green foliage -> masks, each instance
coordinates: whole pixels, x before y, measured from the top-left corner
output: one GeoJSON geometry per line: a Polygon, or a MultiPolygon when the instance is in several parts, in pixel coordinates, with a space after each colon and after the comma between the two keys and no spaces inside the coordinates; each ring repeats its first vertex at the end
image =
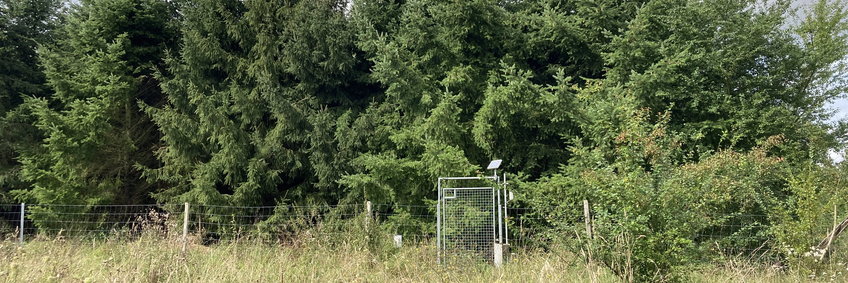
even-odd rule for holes
{"type": "Polygon", "coordinates": [[[39,203],[82,204],[111,203],[139,203],[148,199],[150,185],[142,180],[139,171],[132,167],[136,164],[148,164],[153,161],[151,149],[156,140],[157,131],[136,106],[138,100],[154,103],[161,99],[157,81],[150,75],[161,61],[161,57],[173,34],[168,22],[169,9],[166,3],[153,0],[93,0],[73,7],[64,24],[57,32],[56,44],[45,45],[40,51],[48,82],[55,94],[49,98],[28,98],[22,108],[30,113],[34,125],[44,137],[37,149],[21,152],[22,177],[33,184],[31,189],[15,191],[19,199],[39,203]]]}
{"type": "MultiPolygon", "coordinates": [[[[598,236],[593,249],[595,256],[622,276],[632,271],[638,280],[663,280],[674,278],[678,267],[724,253],[727,248],[744,250],[755,248],[767,238],[768,218],[750,220],[747,215],[765,215],[775,203],[782,184],[784,160],[766,155],[766,148],[758,148],[748,153],[723,151],[693,163],[680,163],[682,155],[678,136],[670,134],[667,130],[668,115],[661,115],[656,125],[648,121],[651,116],[642,111],[634,111],[611,145],[588,145],[574,146],[572,164],[564,167],[561,172],[527,187],[529,192],[524,196],[533,206],[550,209],[549,215],[581,215],[581,200],[588,199],[595,214],[595,232],[598,236]],[[631,255],[624,259],[623,254],[631,255]]],[[[551,234],[572,230],[567,223],[557,223],[551,234]]]]}
{"type": "Polygon", "coordinates": [[[344,138],[336,133],[336,116],[348,107],[357,105],[366,83],[360,82],[360,62],[353,47],[353,37],[339,1],[264,2],[260,1],[210,1],[187,3],[181,8],[184,12],[181,53],[168,59],[168,72],[160,75],[168,101],[163,107],[145,107],[147,112],[162,132],[163,146],[155,152],[162,165],[145,169],[148,180],[165,182],[168,188],[156,194],[157,199],[168,202],[190,201],[198,203],[243,205],[274,204],[279,201],[325,201],[339,198],[337,179],[349,159],[335,159],[335,153],[343,154],[336,140],[344,138]]]}
{"type": "Polygon", "coordinates": [[[511,162],[512,166],[523,168],[523,171],[531,174],[554,168],[568,160],[569,154],[560,141],[578,134],[576,128],[572,111],[574,95],[570,85],[570,78],[563,78],[563,72],[558,72],[556,85],[547,87],[533,83],[531,72],[518,70],[513,66],[503,66],[502,73],[491,77],[488,87],[484,93],[485,98],[481,107],[475,115],[473,131],[476,144],[480,146],[491,156],[498,156],[511,162]]]}
{"type": "Polygon", "coordinates": [[[817,252],[815,246],[831,232],[834,226],[843,220],[848,206],[844,198],[848,190],[845,185],[846,180],[845,163],[837,166],[822,166],[811,164],[797,168],[787,179],[788,183],[787,189],[789,197],[784,200],[781,205],[773,214],[777,223],[772,227],[774,235],[780,244],[779,249],[790,261],[792,265],[807,268],[821,267],[821,264],[817,264],[818,258],[810,255],[817,252]]]}
{"type": "Polygon", "coordinates": [[[624,33],[613,39],[610,52],[604,54],[611,66],[607,80],[626,86],[638,100],[640,106],[655,109],[668,109],[671,113],[670,129],[685,134],[686,144],[705,154],[722,148],[750,149],[769,136],[784,135],[787,140],[784,155],[792,160],[825,159],[822,149],[834,145],[827,132],[829,127],[820,122],[826,117],[823,105],[843,92],[844,82],[815,79],[820,74],[832,79],[828,74],[837,69],[842,70],[839,60],[845,56],[844,28],[845,18],[842,8],[827,10],[821,9],[799,26],[798,32],[785,28],[788,3],[778,1],[772,5],[761,5],[753,1],[663,1],[650,2],[641,8],[624,33]],[[818,48],[826,49],[842,55],[832,56],[819,54],[818,48]],[[820,38],[814,39],[806,33],[811,33],[820,38]]]}
{"type": "Polygon", "coordinates": [[[41,96],[49,94],[42,69],[38,65],[36,50],[39,44],[51,43],[53,29],[57,23],[56,19],[60,2],[53,0],[27,1],[16,0],[3,0],[0,4],[0,32],[0,52],[2,59],[0,66],[0,116],[4,116],[9,111],[21,103],[25,96],[41,96]]]}
{"type": "Polygon", "coordinates": [[[57,16],[59,8],[59,0],[36,1],[3,0],[0,4],[0,202],[10,202],[11,198],[7,194],[10,190],[26,188],[29,184],[20,176],[20,164],[16,159],[20,152],[33,149],[39,138],[38,131],[32,126],[33,120],[25,109],[17,109],[26,97],[42,97],[50,93],[49,87],[45,84],[45,77],[37,57],[36,49],[41,44],[50,44],[53,39],[53,31],[58,23],[57,16]]]}
{"type": "MultiPolygon", "coordinates": [[[[574,230],[584,198],[592,202],[599,239],[586,247],[618,274],[644,280],[680,279],[680,267],[740,250],[754,250],[771,238],[770,247],[800,252],[831,225],[830,208],[844,209],[843,166],[832,166],[827,151],[844,147],[846,124],[830,125],[827,104],[848,91],[845,60],[848,49],[848,6],[843,0],[822,0],[811,6],[803,20],[792,20],[791,2],[743,0],[540,1],[330,0],[306,1],[210,0],[168,2],[160,0],[85,0],[58,14],[55,1],[0,0],[0,187],[0,202],[10,187],[20,201],[75,204],[159,202],[244,206],[279,205],[281,216],[289,203],[358,204],[365,200],[386,204],[393,215],[381,227],[409,235],[433,230],[429,219],[407,208],[433,205],[436,177],[481,174],[479,165],[496,158],[505,159],[504,171],[514,173],[518,205],[534,209],[529,229],[546,232],[544,238],[586,239],[574,230]]],[[[296,227],[287,219],[271,219],[263,229],[296,227]]]]}
{"type": "Polygon", "coordinates": [[[347,134],[370,131],[375,134],[360,137],[368,141],[360,141],[364,154],[354,160],[353,165],[357,173],[345,176],[339,181],[350,189],[350,196],[409,204],[423,204],[424,200],[435,195],[434,179],[440,176],[469,174],[486,158],[470,137],[469,124],[478,106],[488,71],[496,66],[505,49],[500,42],[508,42],[510,29],[506,25],[506,10],[489,1],[448,2],[432,1],[415,1],[385,8],[395,10],[399,19],[386,19],[386,15],[375,11],[378,2],[363,1],[354,3],[353,18],[358,27],[359,46],[374,65],[370,77],[386,89],[381,95],[353,120],[347,134]],[[383,35],[380,29],[388,29],[383,35]]]}
{"type": "Polygon", "coordinates": [[[827,174],[797,175],[795,168],[818,167],[827,172],[824,148],[833,147],[836,141],[821,119],[827,115],[821,104],[835,97],[845,83],[826,74],[843,66],[836,58],[820,54],[815,45],[845,56],[843,8],[821,2],[798,30],[814,34],[819,40],[805,40],[784,29],[786,8],[783,2],[750,9],[754,3],[743,1],[651,1],[640,8],[623,33],[614,36],[603,56],[611,66],[605,77],[572,87],[575,98],[560,101],[577,109],[568,115],[580,130],[572,140],[571,157],[556,174],[520,184],[522,201],[533,207],[542,208],[543,221],[535,224],[551,228],[548,235],[574,234],[575,215],[582,215],[580,204],[584,198],[592,202],[598,239],[588,246],[602,262],[624,277],[634,274],[638,280],[659,280],[680,279],[680,267],[713,257],[771,247],[807,245],[827,225],[822,205],[831,205],[821,198],[839,192],[829,186],[821,190],[805,188],[804,183],[826,178],[827,174]],[[809,79],[821,73],[829,80],[809,79]],[[651,111],[664,111],[655,116],[651,111]]]}

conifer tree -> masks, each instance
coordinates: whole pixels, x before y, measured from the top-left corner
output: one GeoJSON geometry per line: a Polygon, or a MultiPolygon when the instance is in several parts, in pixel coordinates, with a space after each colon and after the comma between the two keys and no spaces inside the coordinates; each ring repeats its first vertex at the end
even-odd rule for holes
{"type": "Polygon", "coordinates": [[[0,5],[0,201],[11,200],[6,194],[9,190],[25,188],[28,184],[20,177],[20,164],[17,160],[18,152],[33,148],[39,137],[38,132],[32,125],[32,120],[25,109],[18,109],[25,97],[44,97],[51,92],[46,84],[44,73],[38,63],[36,51],[38,45],[52,43],[53,31],[58,21],[59,1],[51,0],[30,1],[14,0],[1,0],[0,5]]]}
{"type": "Polygon", "coordinates": [[[174,34],[169,18],[172,14],[168,4],[158,0],[85,0],[72,7],[66,21],[58,31],[56,44],[45,45],[40,54],[49,85],[55,94],[48,98],[29,98],[24,105],[32,114],[35,120],[34,124],[44,136],[37,149],[21,153],[22,176],[34,185],[30,189],[15,191],[20,199],[40,203],[85,204],[107,203],[112,204],[146,202],[151,185],[144,181],[135,166],[153,162],[151,151],[156,142],[157,129],[137,107],[139,101],[156,104],[161,98],[158,82],[152,75],[161,62],[174,34]]]}
{"type": "Polygon", "coordinates": [[[370,77],[386,88],[365,111],[355,113],[340,130],[361,145],[362,155],[353,161],[356,173],[345,176],[341,182],[350,189],[351,196],[376,200],[419,203],[435,194],[432,180],[439,176],[473,174],[479,166],[494,158],[507,159],[506,169],[537,177],[567,161],[566,140],[579,135],[569,103],[574,95],[569,89],[572,83],[581,83],[588,78],[604,76],[603,48],[635,14],[638,3],[615,3],[611,1],[526,1],[520,2],[476,1],[355,1],[353,11],[360,46],[374,65],[370,77]]]}
{"type": "Polygon", "coordinates": [[[201,0],[184,6],[182,49],[178,56],[169,59],[169,72],[174,75],[163,85],[169,101],[164,107],[148,107],[147,111],[162,131],[164,147],[156,151],[162,167],[148,168],[147,175],[151,180],[166,182],[170,188],[157,195],[160,200],[242,205],[273,204],[283,201],[325,201],[339,195],[335,181],[343,161],[336,158],[335,117],[346,107],[356,106],[366,93],[367,86],[358,82],[362,67],[355,54],[352,34],[348,31],[343,2],[335,1],[268,2],[263,1],[201,0]]]}

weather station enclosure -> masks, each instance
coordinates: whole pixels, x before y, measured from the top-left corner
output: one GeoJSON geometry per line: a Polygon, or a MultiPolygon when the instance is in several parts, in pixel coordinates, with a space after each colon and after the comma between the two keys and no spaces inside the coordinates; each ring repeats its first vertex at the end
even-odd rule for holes
{"type": "Polygon", "coordinates": [[[438,192],[437,211],[437,230],[438,262],[443,263],[455,260],[467,259],[485,260],[499,266],[503,263],[503,255],[508,247],[507,206],[507,201],[513,198],[507,189],[506,175],[498,176],[497,171],[501,164],[502,160],[494,160],[486,167],[493,172],[490,176],[449,177],[439,177],[437,183],[438,192]]]}

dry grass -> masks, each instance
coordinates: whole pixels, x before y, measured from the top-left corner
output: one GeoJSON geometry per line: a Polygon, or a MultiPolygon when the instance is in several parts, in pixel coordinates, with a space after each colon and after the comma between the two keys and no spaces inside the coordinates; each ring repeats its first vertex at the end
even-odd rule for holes
{"type": "MultiPolygon", "coordinates": [[[[211,246],[190,245],[185,258],[181,252],[181,244],[177,241],[143,239],[135,241],[91,241],[38,239],[21,246],[14,242],[0,242],[0,281],[11,282],[41,281],[94,282],[112,281],[129,282],[272,282],[276,281],[289,282],[454,282],[458,281],[483,282],[503,281],[508,282],[530,281],[549,282],[583,282],[591,273],[570,254],[530,253],[515,255],[510,264],[501,270],[484,263],[448,266],[435,264],[433,245],[421,245],[386,251],[379,255],[362,246],[343,243],[329,245],[319,243],[283,246],[246,243],[228,243],[211,246]]],[[[596,270],[602,281],[615,281],[612,275],[596,270]]]]}
{"type": "MultiPolygon", "coordinates": [[[[575,255],[565,252],[524,252],[516,254],[502,270],[483,263],[474,263],[462,265],[435,265],[433,245],[418,245],[399,249],[389,248],[377,253],[355,241],[345,241],[329,244],[317,240],[288,245],[267,245],[244,242],[238,243],[224,243],[211,246],[190,244],[186,256],[182,255],[180,241],[148,238],[132,241],[92,241],[49,239],[41,238],[21,246],[14,242],[0,242],[0,281],[11,282],[44,281],[67,282],[293,282],[540,282],[586,282],[596,278],[600,282],[620,281],[610,273],[600,269],[592,269],[575,255]]],[[[745,264],[730,264],[726,266],[713,266],[694,271],[689,277],[694,282],[790,282],[805,281],[807,277],[766,268],[757,269],[745,264]]]]}

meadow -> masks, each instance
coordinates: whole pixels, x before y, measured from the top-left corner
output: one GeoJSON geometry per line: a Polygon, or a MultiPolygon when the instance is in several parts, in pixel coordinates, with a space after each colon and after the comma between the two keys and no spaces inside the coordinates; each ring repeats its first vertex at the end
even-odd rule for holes
{"type": "MultiPolygon", "coordinates": [[[[428,242],[414,243],[398,249],[379,240],[376,245],[353,236],[331,240],[307,235],[287,244],[262,244],[255,241],[229,241],[203,246],[195,239],[188,244],[184,254],[182,241],[177,237],[143,237],[133,240],[111,239],[68,239],[60,237],[38,237],[22,245],[14,241],[0,241],[0,281],[9,282],[620,282],[623,280],[597,264],[589,264],[580,255],[556,248],[545,250],[514,250],[507,264],[498,269],[485,262],[459,262],[448,265],[435,264],[435,245],[428,242]]],[[[822,281],[845,281],[845,266],[836,262],[815,277],[796,270],[783,269],[742,259],[728,258],[724,263],[689,267],[691,271],[683,274],[685,282],[796,282],[814,279],[822,281]]]]}

